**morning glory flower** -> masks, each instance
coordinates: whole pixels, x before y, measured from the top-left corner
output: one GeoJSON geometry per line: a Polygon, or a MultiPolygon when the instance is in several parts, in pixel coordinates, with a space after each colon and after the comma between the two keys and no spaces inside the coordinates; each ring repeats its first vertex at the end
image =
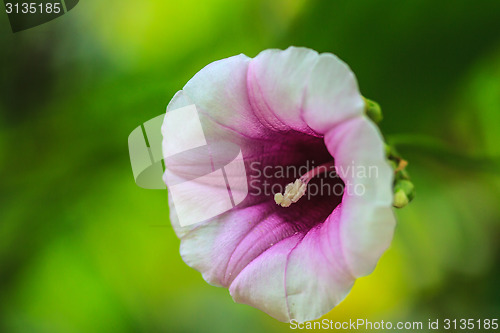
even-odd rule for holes
{"type": "Polygon", "coordinates": [[[394,171],[387,159],[384,141],[378,127],[366,114],[367,103],[360,93],[355,76],[348,66],[332,53],[321,54],[306,48],[291,47],[283,51],[274,49],[263,51],[254,58],[238,55],[211,63],[196,74],[173,98],[167,108],[167,112],[192,104],[196,105],[208,145],[221,140],[233,143],[240,147],[247,172],[249,193],[243,202],[227,212],[198,224],[183,227],[179,225],[174,205],[170,203],[172,224],[181,241],[180,254],[188,265],[201,272],[204,279],[210,284],[227,288],[235,301],[253,306],[282,321],[296,320],[300,322],[319,318],[340,303],[348,294],[357,278],[371,273],[392,240],[395,220],[392,210],[394,171]]]}

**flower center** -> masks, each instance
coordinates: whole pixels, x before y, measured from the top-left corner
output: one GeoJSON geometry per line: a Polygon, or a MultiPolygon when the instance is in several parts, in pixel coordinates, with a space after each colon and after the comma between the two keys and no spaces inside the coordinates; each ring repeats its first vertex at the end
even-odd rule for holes
{"type": "Polygon", "coordinates": [[[298,179],[293,182],[286,185],[284,193],[275,193],[274,198],[275,202],[282,207],[289,207],[292,203],[296,203],[307,191],[307,186],[311,179],[319,174],[326,173],[334,168],[334,161],[330,161],[319,166],[311,170],[304,174],[298,179]]]}

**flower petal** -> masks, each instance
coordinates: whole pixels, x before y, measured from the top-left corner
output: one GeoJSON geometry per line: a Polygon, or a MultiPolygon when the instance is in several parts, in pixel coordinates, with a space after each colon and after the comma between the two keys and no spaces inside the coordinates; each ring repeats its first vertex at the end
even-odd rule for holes
{"type": "Polygon", "coordinates": [[[250,105],[247,86],[247,75],[250,58],[244,55],[239,55],[211,63],[196,74],[184,87],[182,92],[184,96],[178,101],[172,101],[166,110],[177,108],[179,104],[190,100],[190,104],[195,104],[204,121],[210,121],[217,126],[203,126],[208,140],[213,137],[221,140],[220,136],[234,143],[238,143],[242,139],[254,139],[261,140],[275,134],[270,130],[263,126],[250,105]],[[207,133],[212,128],[215,132],[207,133]],[[237,140],[236,142],[230,140],[237,140]]]}
{"type": "Polygon", "coordinates": [[[248,73],[248,85],[251,104],[260,121],[268,127],[278,131],[286,132],[294,130],[312,135],[316,135],[303,120],[301,114],[305,88],[311,71],[318,59],[318,53],[312,50],[304,48],[291,47],[283,51],[274,49],[263,51],[250,63],[248,73]]]}
{"type": "Polygon", "coordinates": [[[364,102],[358,88],[356,78],[348,66],[333,54],[327,53],[319,54],[311,49],[291,47],[284,51],[278,50],[267,50],[262,52],[254,59],[250,63],[248,71],[248,82],[250,101],[261,122],[278,131],[287,131],[294,130],[313,135],[324,134],[331,128],[342,121],[353,117],[362,115],[364,111],[364,102]]]}
{"type": "Polygon", "coordinates": [[[318,132],[324,134],[334,126],[342,121],[346,120],[353,117],[363,115],[365,104],[363,99],[359,91],[358,85],[354,74],[346,64],[334,55],[329,53],[322,53],[311,72],[305,95],[303,109],[303,116],[309,126],[318,132]]]}
{"type": "Polygon", "coordinates": [[[344,195],[342,201],[342,211],[340,231],[345,257],[352,273],[356,277],[368,274],[374,269],[379,258],[389,245],[392,239],[394,228],[396,223],[392,208],[393,196],[392,192],[393,172],[385,157],[382,137],[377,127],[365,117],[357,117],[343,123],[328,132],[325,137],[325,142],[328,149],[335,158],[335,165],[338,173],[346,185],[348,191],[344,195]]]}

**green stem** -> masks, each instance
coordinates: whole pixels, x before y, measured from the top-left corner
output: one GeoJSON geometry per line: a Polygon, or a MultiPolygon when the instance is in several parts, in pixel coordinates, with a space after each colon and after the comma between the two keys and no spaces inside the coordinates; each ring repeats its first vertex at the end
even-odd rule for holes
{"type": "Polygon", "coordinates": [[[387,136],[387,140],[388,144],[397,148],[411,148],[412,151],[416,151],[435,158],[441,162],[446,162],[446,164],[456,167],[462,170],[482,172],[493,173],[498,173],[500,169],[500,157],[478,156],[471,156],[463,153],[440,140],[429,136],[421,135],[415,135],[400,134],[396,135],[387,136]]]}

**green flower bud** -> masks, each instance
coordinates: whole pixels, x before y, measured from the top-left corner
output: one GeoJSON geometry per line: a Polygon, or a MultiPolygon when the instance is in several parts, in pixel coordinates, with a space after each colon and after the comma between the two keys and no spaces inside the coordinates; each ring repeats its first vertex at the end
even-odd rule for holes
{"type": "Polygon", "coordinates": [[[409,200],[407,196],[404,191],[404,190],[401,189],[394,193],[394,201],[393,206],[397,208],[402,208],[409,204],[409,200]]]}
{"type": "Polygon", "coordinates": [[[394,201],[393,205],[397,208],[403,208],[414,199],[415,195],[415,189],[413,184],[411,181],[404,179],[396,180],[394,188],[394,201]]]}
{"type": "Polygon", "coordinates": [[[364,98],[365,102],[365,112],[370,119],[377,124],[381,122],[383,118],[382,112],[380,107],[379,104],[366,98],[364,98]]]}

